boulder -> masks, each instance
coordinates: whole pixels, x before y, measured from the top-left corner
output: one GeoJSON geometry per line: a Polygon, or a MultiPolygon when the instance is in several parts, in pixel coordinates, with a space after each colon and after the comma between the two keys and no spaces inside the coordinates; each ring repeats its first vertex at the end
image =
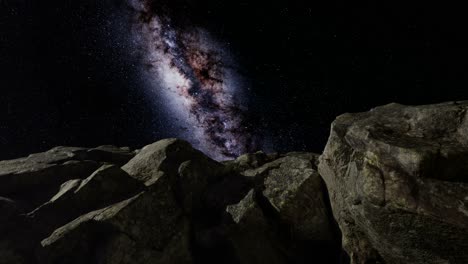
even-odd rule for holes
{"type": "Polygon", "coordinates": [[[343,234],[343,246],[350,256],[353,263],[468,263],[468,102],[451,102],[437,105],[411,106],[391,104],[373,109],[369,112],[341,115],[333,122],[329,139],[323,154],[320,159],[319,171],[326,183],[330,196],[334,216],[338,223],[343,234]]]}

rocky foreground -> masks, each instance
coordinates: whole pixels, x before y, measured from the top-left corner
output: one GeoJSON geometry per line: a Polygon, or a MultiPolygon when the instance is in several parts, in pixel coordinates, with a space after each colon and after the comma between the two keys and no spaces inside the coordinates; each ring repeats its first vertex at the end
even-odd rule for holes
{"type": "Polygon", "coordinates": [[[468,263],[468,102],[452,102],[438,105],[412,107],[393,104],[379,107],[365,113],[344,114],[334,121],[328,143],[322,155],[310,153],[265,154],[261,152],[244,155],[235,160],[221,163],[212,160],[186,142],[175,139],[162,140],[136,151],[110,146],[102,146],[94,149],[61,147],[19,159],[0,162],[0,263],[58,263],[134,264],[153,263],[236,263],[243,264],[286,263],[468,263]]]}

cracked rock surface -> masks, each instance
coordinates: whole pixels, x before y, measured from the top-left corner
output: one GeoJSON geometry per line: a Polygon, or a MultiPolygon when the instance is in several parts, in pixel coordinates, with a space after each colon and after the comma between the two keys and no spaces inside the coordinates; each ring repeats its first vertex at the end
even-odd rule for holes
{"type": "Polygon", "coordinates": [[[452,102],[437,105],[417,106],[405,106],[397,104],[391,104],[373,109],[369,112],[341,115],[333,122],[330,137],[324,152],[320,159],[319,171],[327,185],[334,215],[343,233],[343,246],[350,256],[352,263],[468,263],[468,102],[452,102]]]}

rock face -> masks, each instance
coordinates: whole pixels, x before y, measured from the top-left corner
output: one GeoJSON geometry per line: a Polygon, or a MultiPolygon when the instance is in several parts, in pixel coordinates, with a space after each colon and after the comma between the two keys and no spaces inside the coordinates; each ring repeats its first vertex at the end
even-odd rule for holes
{"type": "Polygon", "coordinates": [[[104,165],[84,180],[78,179],[68,181],[61,185],[59,192],[55,195],[49,201],[27,214],[28,218],[36,224],[40,226],[44,234],[48,234],[55,229],[68,222],[80,215],[96,209],[102,208],[114,203],[119,202],[144,190],[144,185],[130,176],[118,167],[114,165],[104,165]]]}
{"type": "MultiPolygon", "coordinates": [[[[307,155],[289,154],[278,158],[257,168],[247,170],[242,173],[254,182],[252,190],[238,203],[227,207],[227,211],[234,223],[229,234],[229,238],[232,242],[237,256],[241,259],[241,263],[306,263],[312,260],[322,263],[338,263],[339,248],[328,212],[327,198],[325,194],[325,187],[316,169],[316,162],[318,155],[307,155]]],[[[239,160],[243,160],[242,156],[239,160]]]]}
{"type": "Polygon", "coordinates": [[[230,162],[220,163],[210,159],[185,141],[174,139],[165,139],[145,147],[136,153],[129,150],[108,146],[91,149],[61,147],[21,159],[1,162],[0,217],[0,263],[32,263],[36,264],[63,263],[129,264],[160,263],[263,263],[306,263],[324,257],[326,263],[338,263],[328,253],[341,251],[339,239],[333,231],[328,212],[324,185],[316,170],[317,154],[267,155],[263,153],[248,154],[230,162]]]}
{"type": "MultiPolygon", "coordinates": [[[[24,158],[14,160],[0,161],[0,263],[36,263],[35,251],[43,235],[57,226],[65,219],[79,216],[79,212],[75,212],[72,204],[62,205],[55,203],[50,208],[52,210],[38,218],[31,218],[29,212],[33,212],[43,204],[49,204],[40,209],[41,213],[48,210],[42,210],[49,206],[50,201],[59,190],[61,185],[68,181],[64,186],[63,193],[68,193],[79,180],[89,176],[102,165],[111,162],[123,163],[135,156],[129,149],[106,146],[92,149],[69,147],[57,147],[46,152],[34,154],[24,158]],[[66,211],[54,210],[61,207],[66,211]],[[36,221],[49,219],[53,221],[36,221]],[[52,216],[58,216],[58,221],[52,216]]],[[[89,204],[94,204],[93,200],[89,200],[89,204]]]]}
{"type": "Polygon", "coordinates": [[[460,102],[425,106],[407,106],[392,104],[376,108],[367,113],[347,114],[338,117],[333,123],[329,140],[324,152],[320,159],[319,171],[326,183],[329,192],[334,215],[343,233],[343,246],[350,256],[353,263],[468,263],[468,102],[460,102]]]}
{"type": "Polygon", "coordinates": [[[90,149],[70,147],[57,147],[46,152],[42,153],[33,154],[25,158],[5,161],[0,161],[0,196],[6,196],[23,202],[32,207],[36,206],[48,200],[61,184],[69,180],[86,178],[104,163],[118,161],[118,163],[125,162],[131,159],[134,155],[130,150],[107,146],[90,149]]]}
{"type": "Polygon", "coordinates": [[[365,113],[341,115],[333,124],[329,141],[322,156],[304,152],[281,154],[250,153],[231,161],[215,162],[186,142],[178,139],[165,139],[147,146],[138,151],[110,146],[91,148],[60,147],[16,160],[0,161],[0,264],[70,264],[225,263],[231,264],[348,263],[468,263],[468,102],[413,107],[390,104],[365,113]]]}

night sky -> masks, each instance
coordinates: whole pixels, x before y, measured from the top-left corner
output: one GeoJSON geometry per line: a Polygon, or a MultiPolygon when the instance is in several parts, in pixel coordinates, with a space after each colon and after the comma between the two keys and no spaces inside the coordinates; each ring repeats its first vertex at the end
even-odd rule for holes
{"type": "Polygon", "coordinates": [[[217,148],[226,158],[257,149],[282,152],[295,150],[321,152],[327,140],[330,124],[337,115],[347,112],[366,111],[373,107],[388,103],[419,104],[468,99],[467,61],[463,8],[455,6],[430,5],[426,3],[398,4],[394,1],[255,1],[140,0],[146,4],[144,12],[128,3],[136,1],[0,0],[0,159],[13,158],[59,145],[94,146],[105,144],[139,147],[165,137],[183,137],[192,142],[205,135],[206,139],[197,143],[200,147],[217,148]],[[161,89],[174,87],[161,84],[161,77],[153,77],[157,71],[168,76],[176,71],[190,82],[183,95],[189,105],[182,110],[169,104],[171,95],[163,95],[161,89]],[[153,19],[159,19],[164,36],[155,36],[162,46],[154,46],[154,41],[140,40],[149,34],[147,29],[153,19]],[[215,60],[206,60],[199,53],[208,47],[215,60]],[[233,90],[233,95],[218,92],[225,86],[233,90]],[[181,118],[185,114],[193,116],[190,122],[181,118]],[[166,63],[155,60],[159,56],[166,57],[166,63]],[[226,122],[232,122],[228,127],[220,127],[226,122]],[[193,128],[197,121],[201,127],[193,128]]]}

